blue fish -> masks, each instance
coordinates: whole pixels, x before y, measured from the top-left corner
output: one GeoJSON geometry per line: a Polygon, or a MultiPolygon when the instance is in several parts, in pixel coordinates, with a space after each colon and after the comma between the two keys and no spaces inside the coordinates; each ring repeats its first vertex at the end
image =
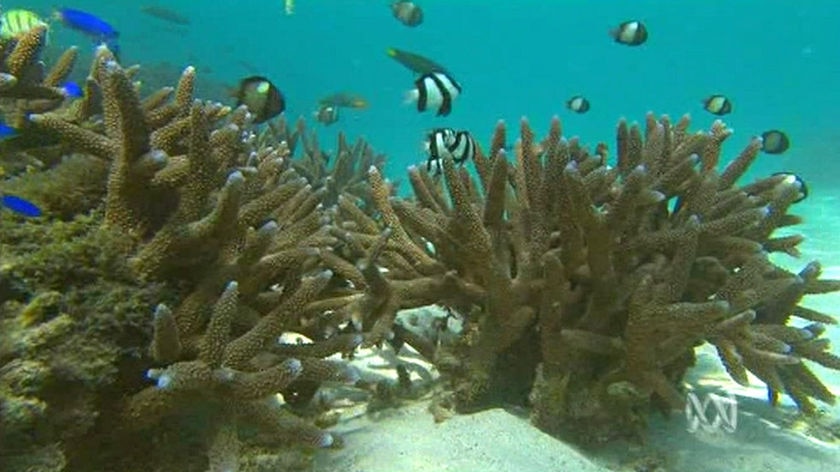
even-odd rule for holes
{"type": "Polygon", "coordinates": [[[93,38],[97,41],[113,40],[119,36],[118,31],[111,25],[104,20],[90,13],[79,10],[67,8],[59,8],[53,14],[54,18],[60,21],[67,27],[76,30],[93,38]]]}
{"type": "Polygon", "coordinates": [[[10,126],[1,120],[0,121],[0,140],[16,136],[17,135],[17,131],[14,127],[10,126]]]}
{"type": "Polygon", "coordinates": [[[84,96],[84,92],[82,88],[76,83],[71,81],[67,81],[61,88],[63,90],[67,97],[74,98],[80,98],[84,96]]]}
{"type": "Polygon", "coordinates": [[[12,195],[3,195],[0,199],[0,204],[6,208],[27,217],[37,217],[42,215],[41,209],[33,203],[20,197],[12,195]]]}

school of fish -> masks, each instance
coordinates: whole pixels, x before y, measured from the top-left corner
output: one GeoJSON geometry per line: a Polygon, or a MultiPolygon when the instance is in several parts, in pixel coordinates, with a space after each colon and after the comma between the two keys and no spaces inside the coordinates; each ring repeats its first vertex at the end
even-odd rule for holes
{"type": "MultiPolygon", "coordinates": [[[[465,89],[448,69],[435,61],[415,52],[388,47],[385,54],[415,74],[413,85],[405,94],[404,102],[413,105],[419,113],[430,112],[439,117],[447,117],[453,112],[455,102],[465,89]]],[[[49,20],[44,20],[38,13],[24,9],[3,10],[0,16],[0,41],[14,41],[33,28],[44,27],[48,29],[57,24],[85,36],[96,46],[105,45],[119,58],[119,30],[97,14],[81,10],[61,7],[54,10],[49,20]]],[[[255,73],[241,79],[237,87],[229,91],[237,106],[246,106],[256,124],[261,124],[278,116],[286,110],[286,98],[281,89],[268,78],[258,73],[258,67],[248,63],[248,69],[255,73]]],[[[477,145],[470,132],[441,126],[425,134],[426,169],[435,176],[441,173],[443,158],[450,157],[459,165],[474,158],[477,145]]],[[[326,127],[339,121],[341,108],[361,110],[368,108],[369,104],[365,98],[350,91],[331,92],[320,99],[312,117],[326,127]]],[[[609,30],[609,36],[619,45],[630,47],[642,47],[649,39],[648,26],[642,21],[630,19],[621,22],[609,30]]],[[[426,18],[419,1],[395,0],[389,6],[394,19],[409,28],[417,28],[425,24],[426,18]]],[[[44,214],[37,205],[18,196],[0,194],[0,209],[6,209],[25,217],[39,217],[44,214]]],[[[139,11],[158,20],[180,27],[187,27],[192,23],[188,17],[172,9],[156,5],[141,6],[139,11]]],[[[768,154],[783,154],[790,146],[790,140],[784,130],[772,129],[761,134],[763,151],[768,154]]],[[[701,101],[704,111],[719,116],[733,113],[733,103],[726,95],[715,93],[707,96],[701,101]]],[[[590,100],[585,95],[575,95],[566,100],[565,107],[575,114],[585,115],[591,108],[590,100]]],[[[21,132],[0,119],[0,141],[17,139],[21,132]]],[[[69,101],[81,97],[84,91],[77,83],[67,82],[61,88],[69,101]]],[[[287,16],[295,13],[295,0],[284,0],[282,10],[287,16]]],[[[805,189],[804,182],[797,176],[790,174],[800,182],[805,189]]]]}

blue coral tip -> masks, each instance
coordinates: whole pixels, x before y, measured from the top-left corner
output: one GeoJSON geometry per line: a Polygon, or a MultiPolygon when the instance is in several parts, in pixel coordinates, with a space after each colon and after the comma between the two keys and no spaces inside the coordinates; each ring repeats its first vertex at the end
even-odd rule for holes
{"type": "Polygon", "coordinates": [[[317,443],[318,447],[323,448],[327,448],[333,445],[334,441],[334,438],[332,434],[324,432],[319,438],[317,443]]]}

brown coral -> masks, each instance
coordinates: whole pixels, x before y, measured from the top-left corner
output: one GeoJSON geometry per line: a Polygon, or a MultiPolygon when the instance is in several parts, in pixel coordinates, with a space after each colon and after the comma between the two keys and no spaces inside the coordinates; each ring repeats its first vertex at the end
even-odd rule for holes
{"type": "MultiPolygon", "coordinates": [[[[355,377],[342,364],[322,359],[335,353],[351,352],[363,339],[358,335],[337,335],[325,341],[322,331],[313,331],[301,315],[325,292],[331,293],[332,273],[317,268],[319,252],[331,243],[322,196],[290,167],[286,147],[252,148],[247,111],[191,99],[195,70],[187,67],[178,86],[141,100],[131,79],[134,71],[121,67],[105,47],[99,48],[86,87],[90,93],[71,110],[31,116],[32,125],[58,136],[65,145],[108,169],[102,183],[107,189],[100,209],[90,208],[98,224],[75,237],[83,241],[98,235],[123,242],[116,264],[124,291],[158,286],[157,293],[166,295],[151,318],[149,305],[126,316],[134,323],[140,315],[145,321],[141,334],[122,341],[133,346],[125,359],[113,352],[111,375],[85,392],[90,421],[63,440],[58,455],[73,470],[148,467],[152,464],[165,470],[226,470],[229,466],[290,451],[288,442],[319,447],[333,445],[334,437],[281,409],[273,394],[296,391],[294,382],[353,381],[355,377]],[[277,344],[278,337],[286,331],[307,332],[316,342],[305,347],[277,344]],[[173,441],[165,439],[179,427],[197,422],[209,426],[173,441]],[[186,453],[194,447],[205,448],[207,455],[186,453]],[[161,454],[150,459],[143,451],[153,448],[161,454]]],[[[84,318],[74,301],[62,297],[73,317],[84,318]]],[[[29,290],[37,292],[40,275],[27,281],[29,290]]],[[[72,281],[80,285],[100,283],[97,279],[72,281]]],[[[62,272],[49,275],[67,283],[62,272]]]]}
{"type": "Polygon", "coordinates": [[[389,333],[397,310],[434,302],[458,309],[466,321],[465,333],[457,345],[438,349],[434,355],[452,380],[459,408],[470,409],[498,401],[533,402],[533,420],[539,427],[586,442],[640,433],[645,419],[639,407],[651,402],[665,410],[682,407],[681,378],[694,361],[693,348],[704,340],[715,344],[734,379],[744,382],[747,369],[769,384],[773,397],[784,391],[806,411],[812,410],[811,397],[830,402],[834,398],[806,366],[805,359],[838,369],[838,358],[828,352],[818,324],[806,330],[786,326],[791,315],[828,323],[832,318],[797,307],[802,295],[840,289],[838,282],[818,280],[818,264],[796,276],[769,262],[768,250],[792,251],[798,239],[774,239],[773,230],[796,221],[787,211],[800,196],[799,183],[785,176],[773,176],[741,187],[735,184],[759,153],[760,141],[754,140],[719,173],[716,169],[722,143],[730,133],[720,121],[707,133],[689,133],[687,117],[675,123],[648,115],[645,130],[622,122],[618,129],[617,167],[609,167],[603,151],[591,156],[576,140],[563,139],[559,121],[554,119],[548,136],[540,143],[524,120],[512,165],[503,151],[504,128],[499,126],[488,157],[479,151],[474,161],[477,179],[448,159],[444,161],[445,186],[437,185],[422,168],[409,170],[415,201],[389,198],[381,172],[372,168],[369,179],[385,231],[380,236],[377,222],[342,205],[343,228],[336,233],[367,259],[348,279],[362,279],[366,294],[350,300],[342,313],[381,338],[389,333]]]}

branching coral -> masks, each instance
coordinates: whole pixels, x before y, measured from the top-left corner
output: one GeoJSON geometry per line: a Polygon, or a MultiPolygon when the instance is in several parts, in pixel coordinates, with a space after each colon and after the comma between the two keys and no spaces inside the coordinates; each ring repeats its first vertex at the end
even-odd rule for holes
{"type": "MultiPolygon", "coordinates": [[[[774,230],[799,222],[789,211],[802,192],[796,180],[779,174],[745,185],[736,184],[760,152],[757,139],[718,172],[721,145],[731,132],[718,121],[708,133],[689,133],[689,121],[647,118],[645,129],[620,123],[616,167],[608,166],[605,146],[590,154],[576,139],[564,140],[557,120],[541,143],[523,120],[512,163],[505,152],[505,127],[500,123],[487,153],[477,150],[473,174],[446,158],[442,180],[417,167],[408,172],[415,199],[396,198],[378,156],[362,141],[351,147],[342,135],[332,167],[302,125],[254,136],[248,111],[193,99],[195,69],[186,68],[177,86],[139,97],[134,68],[123,68],[104,46],[97,51],[82,97],[68,106],[28,111],[25,126],[55,138],[74,153],[42,175],[2,181],[2,191],[29,189],[52,218],[0,219],[0,465],[6,470],[273,470],[285,465],[290,442],[317,447],[333,446],[338,438],[281,407],[274,394],[304,401],[324,381],[355,381],[354,373],[328,357],[389,339],[394,332],[438,364],[451,383],[456,407],[469,410],[500,402],[532,402],[534,422],[543,429],[586,442],[641,434],[648,404],[667,410],[683,405],[682,378],[694,361],[694,346],[711,342],[735,381],[746,382],[749,371],[767,383],[772,401],[787,393],[805,412],[814,410],[813,399],[830,402],[834,398],[808,367],[808,361],[840,369],[821,333],[834,318],[799,306],[803,295],[840,290],[840,282],[820,279],[817,262],[794,275],[769,261],[771,251],[796,255],[800,236],[775,237],[774,230]],[[399,309],[440,304],[463,316],[464,330],[453,344],[427,339],[394,325],[399,309]],[[312,344],[280,344],[278,338],[288,332],[305,334],[312,344]],[[789,325],[793,317],[812,321],[805,329],[789,325]],[[304,155],[293,158],[296,143],[303,142],[304,155]]],[[[30,88],[54,91],[74,53],[69,51],[64,63],[30,88]]],[[[4,59],[8,71],[22,70],[16,51],[39,38],[37,28],[4,59]]]]}
{"type": "Polygon", "coordinates": [[[819,325],[834,319],[798,306],[802,295],[839,290],[840,282],[819,280],[819,265],[811,263],[800,275],[788,273],[767,260],[769,251],[794,252],[800,237],[773,238],[773,230],[799,221],[787,211],[800,195],[799,183],[787,176],[772,176],[744,186],[735,185],[760,151],[760,141],[754,140],[720,172],[716,171],[722,143],[731,133],[718,121],[708,133],[689,133],[687,117],[675,124],[649,115],[644,132],[623,122],[619,125],[617,167],[608,166],[603,151],[591,156],[576,140],[563,139],[559,121],[553,121],[548,137],[538,143],[528,123],[523,121],[512,165],[504,154],[505,128],[499,124],[488,155],[478,152],[475,158],[476,179],[450,159],[444,160],[444,186],[439,185],[421,168],[408,171],[415,201],[388,198],[387,183],[376,168],[370,169],[370,186],[385,229],[349,205],[341,205],[342,226],[335,234],[366,257],[360,267],[332,267],[366,289],[343,306],[344,316],[373,331],[372,339],[387,337],[397,310],[435,302],[458,309],[468,322],[460,343],[433,351],[442,370],[451,374],[457,407],[468,410],[494,401],[524,401],[529,394],[536,425],[586,443],[641,433],[648,401],[664,409],[683,407],[680,379],[694,361],[693,348],[704,341],[714,343],[733,378],[744,383],[749,370],[768,384],[773,397],[787,392],[806,412],[813,408],[810,398],[833,402],[833,396],[805,365],[805,359],[840,369],[840,359],[829,353],[819,325]],[[818,322],[803,330],[786,325],[792,315],[818,322]]]}
{"type": "Polygon", "coordinates": [[[4,155],[0,162],[2,173],[9,175],[18,173],[28,166],[37,167],[47,165],[61,157],[62,150],[50,145],[56,144],[54,137],[48,134],[34,132],[27,119],[28,114],[56,110],[68,102],[66,93],[61,87],[72,71],[79,52],[76,47],[67,48],[48,72],[40,59],[47,33],[46,27],[37,27],[23,34],[17,39],[5,39],[0,42],[0,110],[4,123],[18,130],[15,136],[5,138],[0,144],[0,150],[4,155]]]}
{"type": "MultiPolygon", "coordinates": [[[[303,317],[309,305],[335,289],[332,273],[318,268],[319,253],[335,240],[328,233],[328,218],[321,203],[323,196],[291,169],[285,146],[252,148],[248,111],[192,100],[193,68],[186,69],[177,88],[165,89],[141,101],[131,80],[134,71],[120,66],[106,48],[99,48],[86,87],[86,96],[69,111],[31,115],[32,126],[58,136],[65,145],[107,170],[100,183],[106,188],[101,208],[89,208],[92,214],[76,236],[87,246],[98,240],[115,266],[104,267],[95,280],[69,280],[70,266],[49,275],[68,317],[87,327],[90,321],[120,326],[129,320],[136,332],[129,340],[97,337],[111,353],[100,360],[111,369],[83,392],[85,422],[56,447],[54,443],[28,445],[50,447],[70,470],[140,469],[191,470],[228,470],[236,466],[265,471],[287,462],[281,454],[297,451],[277,444],[333,445],[335,437],[284,411],[274,399],[275,392],[295,393],[295,382],[354,381],[354,374],[340,363],[323,359],[335,353],[351,352],[362,340],[361,334],[334,335],[328,340],[303,317]],[[67,287],[79,284],[87,295],[102,290],[109,297],[121,293],[106,283],[118,276],[121,292],[144,297],[119,318],[107,321],[107,307],[97,306],[95,313],[84,312],[67,287]],[[286,331],[306,332],[316,342],[301,346],[278,345],[277,338],[286,331]],[[152,320],[150,295],[160,302],[152,320]],[[186,453],[196,447],[207,449],[207,455],[186,453]],[[175,434],[179,428],[191,426],[188,434],[175,434]],[[153,447],[159,454],[150,458],[145,451],[153,447]]],[[[47,279],[40,273],[13,279],[23,284],[21,297],[38,296],[47,279]]],[[[34,261],[15,253],[11,273],[28,273],[34,261]]],[[[4,318],[17,327],[25,317],[16,305],[5,305],[4,318]]],[[[68,351],[78,347],[80,333],[70,328],[71,334],[57,343],[68,351]]],[[[14,378],[19,351],[9,349],[8,378],[14,378]]],[[[61,223],[31,222],[47,233],[61,227],[61,223]]],[[[40,398],[49,408],[61,408],[50,399],[40,398]]],[[[91,262],[82,259],[74,263],[86,268],[91,262]]],[[[20,423],[23,434],[35,426],[20,423]]],[[[34,329],[51,318],[40,317],[34,329]]],[[[103,356],[95,348],[88,355],[103,356]]]]}
{"type": "Polygon", "coordinates": [[[265,131],[258,136],[258,142],[266,146],[275,141],[285,143],[293,157],[291,164],[295,171],[302,176],[318,191],[324,193],[324,205],[335,206],[340,195],[353,198],[356,204],[371,215],[375,211],[367,181],[367,171],[372,165],[383,172],[385,163],[385,155],[376,154],[370,145],[363,139],[359,139],[352,145],[348,142],[345,134],[340,132],[338,136],[337,148],[332,156],[323,150],[314,131],[307,132],[304,119],[299,119],[292,130],[285,118],[281,117],[267,127],[265,131]],[[302,152],[296,155],[298,144],[302,144],[302,152]]]}

